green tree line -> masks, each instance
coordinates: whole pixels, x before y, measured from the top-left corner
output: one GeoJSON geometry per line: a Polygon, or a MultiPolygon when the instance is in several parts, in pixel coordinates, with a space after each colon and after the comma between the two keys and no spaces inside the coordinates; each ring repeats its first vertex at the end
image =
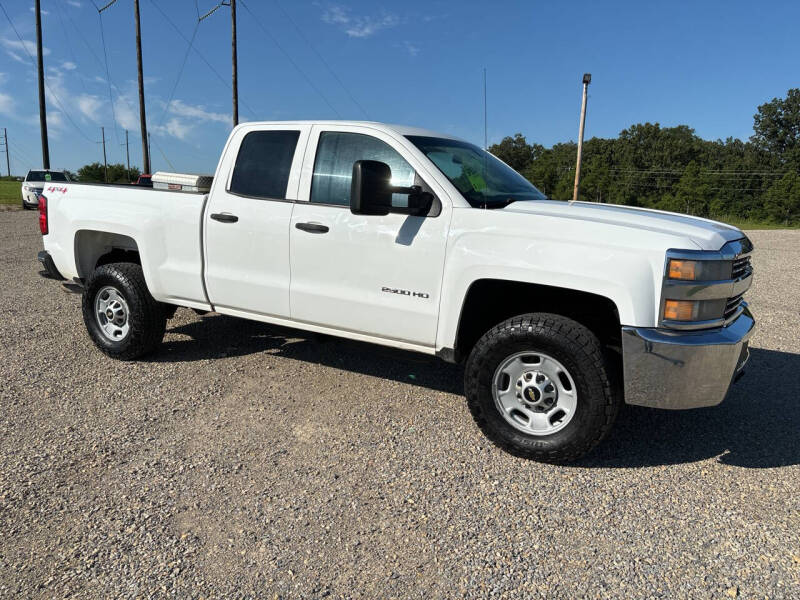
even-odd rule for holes
{"type": "MultiPolygon", "coordinates": [[[[135,182],[141,173],[137,167],[132,166],[129,173],[124,164],[119,163],[107,164],[107,178],[108,183],[124,183],[135,182]]],[[[106,177],[104,165],[98,162],[94,162],[83,166],[79,169],[75,175],[70,173],[70,178],[83,182],[92,183],[102,183],[106,181],[106,177]]]]}
{"type": "MultiPolygon", "coordinates": [[[[579,198],[583,200],[646,207],[723,220],[730,219],[770,222],[787,225],[800,225],[800,89],[790,89],[785,98],[776,98],[758,107],[754,119],[754,133],[747,142],[732,138],[714,141],[702,140],[689,126],[662,127],[657,123],[636,124],[624,130],[614,139],[593,138],[584,142],[579,198]]],[[[519,133],[490,147],[490,151],[521,173],[552,199],[572,199],[577,145],[573,142],[559,143],[549,148],[528,141],[519,133]]]]}

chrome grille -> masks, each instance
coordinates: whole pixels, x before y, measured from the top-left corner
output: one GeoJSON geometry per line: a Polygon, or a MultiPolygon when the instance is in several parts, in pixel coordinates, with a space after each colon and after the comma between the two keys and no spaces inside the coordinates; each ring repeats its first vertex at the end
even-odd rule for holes
{"type": "Polygon", "coordinates": [[[733,260],[731,279],[736,280],[744,277],[748,275],[752,272],[751,260],[751,256],[745,256],[733,260]]]}
{"type": "Polygon", "coordinates": [[[722,317],[726,320],[730,318],[735,315],[741,306],[743,302],[743,294],[739,294],[728,299],[726,303],[725,309],[722,317]]]}

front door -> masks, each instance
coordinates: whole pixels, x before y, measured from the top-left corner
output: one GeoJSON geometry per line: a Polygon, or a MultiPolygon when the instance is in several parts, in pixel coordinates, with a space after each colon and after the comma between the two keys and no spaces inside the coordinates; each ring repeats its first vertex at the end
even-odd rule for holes
{"type": "MultiPolygon", "coordinates": [[[[300,185],[300,200],[295,204],[290,231],[291,265],[291,315],[294,320],[372,336],[427,346],[435,346],[442,273],[450,214],[450,202],[432,178],[424,172],[424,167],[399,141],[384,133],[367,127],[315,126],[312,130],[300,185]],[[356,215],[350,212],[349,204],[353,162],[363,159],[377,160],[388,164],[392,171],[392,184],[396,186],[425,185],[437,195],[435,216],[419,217],[396,214],[381,216],[356,215]]],[[[392,202],[407,203],[407,197],[396,193],[392,202]]]]}

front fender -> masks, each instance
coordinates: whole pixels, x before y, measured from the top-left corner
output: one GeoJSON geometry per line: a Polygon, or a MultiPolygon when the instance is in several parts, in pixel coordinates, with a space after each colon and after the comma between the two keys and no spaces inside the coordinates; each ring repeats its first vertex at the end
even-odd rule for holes
{"type": "Polygon", "coordinates": [[[437,349],[453,348],[457,335],[461,310],[471,285],[482,278],[543,285],[590,293],[608,298],[616,305],[621,325],[655,326],[666,249],[676,243],[673,237],[606,225],[602,225],[605,235],[600,236],[595,227],[582,231],[572,223],[556,218],[540,217],[529,227],[522,228],[506,215],[496,214],[504,211],[456,211],[467,214],[451,230],[443,277],[442,306],[437,334],[437,349]],[[481,218],[485,221],[480,227],[470,227],[462,220],[481,218]]]}

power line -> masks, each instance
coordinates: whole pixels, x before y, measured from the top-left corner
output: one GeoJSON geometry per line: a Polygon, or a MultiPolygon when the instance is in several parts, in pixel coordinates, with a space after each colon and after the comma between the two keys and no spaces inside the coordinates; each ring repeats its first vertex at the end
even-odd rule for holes
{"type": "Polygon", "coordinates": [[[182,61],[181,65],[176,78],[170,92],[168,99],[166,103],[159,122],[159,126],[161,126],[167,114],[175,92],[178,86],[194,41],[199,28],[200,20],[198,20],[196,24],[182,61]]]}
{"type": "MultiPolygon", "coordinates": [[[[47,89],[53,97],[61,111],[73,127],[88,141],[94,143],[95,141],[88,137],[78,126],[66,110],[57,94],[53,91],[45,76],[44,81],[47,89]]],[[[27,47],[27,46],[15,26],[2,3],[0,3],[0,7],[20,42],[26,54],[33,65],[36,64],[27,47]]]]}
{"type": "Polygon", "coordinates": [[[98,9],[99,26],[105,64],[105,69],[107,81],[110,105],[112,116],[115,138],[119,144],[119,138],[116,119],[113,96],[110,78],[110,71],[109,67],[107,49],[104,34],[104,28],[102,18],[102,12],[107,8],[116,2],[116,0],[112,0],[101,9],[98,9]]]}
{"type": "Polygon", "coordinates": [[[242,5],[252,17],[257,24],[271,40],[289,62],[306,81],[309,85],[322,99],[333,112],[336,116],[341,118],[341,114],[337,111],[318,87],[313,82],[309,76],[301,69],[288,52],[284,49],[273,35],[272,35],[244,1],[240,0],[242,5]]]}
{"type": "MultiPolygon", "coordinates": [[[[787,172],[769,171],[746,171],[724,170],[701,170],[700,172],[704,174],[723,175],[727,175],[770,176],[780,177],[784,176],[787,172]]],[[[675,174],[680,175],[684,174],[685,169],[665,170],[637,169],[626,169],[609,167],[608,170],[617,172],[630,173],[637,173],[661,175],[668,175],[675,174]]]]}
{"type": "MultiPolygon", "coordinates": [[[[228,89],[231,89],[231,85],[219,73],[197,47],[192,44],[189,40],[177,26],[165,13],[154,0],[150,0],[151,3],[167,22],[190,47],[194,50],[207,66],[228,89]]],[[[255,116],[257,114],[244,100],[240,100],[247,110],[250,112],[251,116],[255,116]]]]}
{"type": "MultiPolygon", "coordinates": [[[[63,36],[65,40],[71,57],[73,62],[77,68],[78,61],[70,37],[66,32],[66,28],[63,17],[63,7],[60,2],[55,4],[58,18],[61,25],[63,36]]],[[[88,90],[86,87],[83,76],[79,73],[78,78],[82,88],[87,95],[89,94],[88,90]]]]}
{"type": "MultiPolygon", "coordinates": [[[[104,69],[103,61],[99,58],[97,54],[91,46],[86,37],[71,17],[68,12],[66,14],[67,18],[101,69],[104,69]]],[[[111,77],[109,72],[106,79],[113,88],[117,90],[118,99],[122,101],[129,110],[135,112],[134,107],[129,103],[124,94],[120,93],[120,89],[111,77]]],[[[164,151],[156,139],[154,143],[166,162],[172,167],[172,164],[164,151]]],[[[140,136],[133,133],[133,137],[139,139],[141,143],[145,143],[140,136]]],[[[101,9],[97,10],[104,10],[115,2],[110,2],[101,9]]]]}
{"type": "Polygon", "coordinates": [[[364,107],[360,104],[338,76],[329,64],[308,39],[297,24],[282,6],[278,0],[272,0],[284,16],[293,26],[298,35],[313,52],[344,91],[350,99],[369,120],[371,117],[364,107]]]}

